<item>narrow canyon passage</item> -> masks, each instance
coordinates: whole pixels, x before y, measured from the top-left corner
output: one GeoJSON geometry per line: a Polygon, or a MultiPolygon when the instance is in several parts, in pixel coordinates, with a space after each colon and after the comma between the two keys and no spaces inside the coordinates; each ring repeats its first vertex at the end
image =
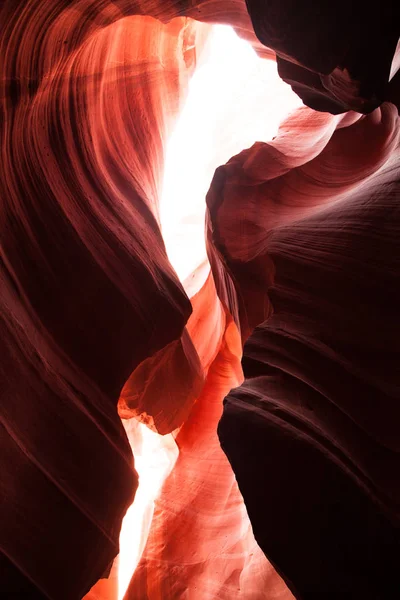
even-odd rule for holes
{"type": "MultiPolygon", "coordinates": [[[[289,113],[303,103],[279,77],[275,61],[260,58],[247,41],[240,39],[231,27],[214,25],[209,28],[206,44],[197,60],[196,68],[189,83],[188,94],[166,148],[163,185],[160,203],[161,228],[169,259],[190,298],[200,291],[211,273],[206,251],[205,228],[206,195],[215,169],[245,148],[258,141],[269,141],[277,134],[280,123],[289,113]]],[[[119,599],[123,597],[139,557],[134,548],[144,549],[154,509],[154,500],[158,504],[161,485],[175,465],[180,448],[185,452],[185,446],[178,446],[175,441],[180,432],[163,436],[151,432],[141,423],[132,432],[130,420],[127,424],[139,476],[139,487],[133,504],[123,522],[120,541],[119,568],[119,599]],[[147,521],[142,528],[137,525],[143,520],[147,521]],[[136,443],[137,434],[142,445],[136,443]]],[[[206,495],[209,484],[205,472],[193,477],[199,466],[204,449],[193,453],[181,477],[185,486],[199,485],[206,495]]],[[[202,598],[217,593],[224,593],[228,597],[239,592],[232,586],[227,586],[227,591],[208,591],[203,573],[196,584],[197,597],[202,598]]],[[[164,502],[181,502],[180,516],[183,520],[187,509],[187,500],[179,500],[181,491],[172,484],[164,502]]],[[[197,317],[196,334],[202,337],[202,346],[212,342],[209,330],[199,320],[194,302],[192,320],[197,317]]],[[[212,534],[216,539],[216,549],[226,547],[226,540],[219,534],[224,522],[215,515],[215,527],[212,534]]],[[[241,530],[248,530],[248,520],[243,506],[238,505],[235,517],[241,530]]],[[[210,429],[206,438],[207,443],[216,445],[215,430],[210,429]]],[[[218,446],[204,463],[214,462],[220,453],[218,446]]],[[[226,485],[230,494],[233,483],[233,476],[227,478],[226,485]]],[[[224,395],[222,391],[214,399],[221,407],[224,395]]],[[[160,393],[174,394],[173,385],[169,388],[160,393]]],[[[177,477],[179,465],[170,478],[177,477]]],[[[209,294],[209,300],[215,303],[216,299],[209,294]]],[[[207,562],[214,564],[215,560],[208,557],[207,562]]],[[[197,435],[204,435],[199,426],[197,435]]],[[[204,420],[210,420],[208,415],[204,414],[204,420]]],[[[206,546],[206,538],[200,542],[206,546]]],[[[241,564],[236,559],[236,567],[241,564]]],[[[204,571],[204,564],[199,572],[204,571]]]]}
{"type": "Polygon", "coordinates": [[[289,2],[226,1],[38,0],[6,1],[0,8],[1,113],[0,326],[0,492],[0,597],[19,600],[276,600],[333,598],[394,599],[398,597],[399,517],[398,444],[399,411],[399,130],[399,8],[388,0],[367,15],[358,1],[321,3],[317,14],[309,1],[294,11],[289,2]]]}

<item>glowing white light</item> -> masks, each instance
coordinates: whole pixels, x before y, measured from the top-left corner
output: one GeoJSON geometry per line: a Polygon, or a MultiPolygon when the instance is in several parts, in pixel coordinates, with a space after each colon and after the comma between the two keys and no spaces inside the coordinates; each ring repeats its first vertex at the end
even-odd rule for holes
{"type": "Polygon", "coordinates": [[[124,517],[120,535],[120,551],[118,561],[118,600],[122,600],[128,587],[130,580],[139,561],[147,539],[154,511],[154,503],[163,483],[175,464],[178,454],[178,448],[172,435],[162,436],[152,431],[142,424],[133,419],[124,423],[135,459],[135,467],[139,477],[139,486],[133,503],[124,517]]]}
{"type": "MultiPolygon", "coordinates": [[[[254,142],[271,140],[276,134],[281,121],[295,108],[303,103],[278,76],[276,62],[259,57],[248,42],[238,37],[232,28],[216,24],[212,29],[204,62],[198,66],[191,80],[185,105],[167,147],[163,190],[160,209],[163,236],[169,258],[181,281],[185,282],[198,266],[206,261],[204,231],[205,197],[216,168],[244,149],[252,146],[254,142]]],[[[207,274],[206,269],[198,286],[202,284],[207,274]]]]}
{"type": "MultiPolygon", "coordinates": [[[[224,26],[214,26],[203,59],[191,79],[187,100],[167,147],[164,181],[160,210],[163,237],[170,260],[190,297],[201,287],[208,273],[209,267],[206,255],[204,231],[205,197],[216,168],[255,142],[270,140],[276,135],[280,122],[302,102],[278,76],[275,62],[258,57],[248,42],[239,38],[231,28],[224,26]],[[194,287],[189,277],[200,265],[204,265],[194,287]]],[[[178,455],[178,450],[172,435],[160,436],[134,420],[125,423],[135,458],[135,466],[139,475],[139,487],[133,504],[128,511],[122,524],[118,570],[119,591],[117,600],[122,600],[146,543],[153,513],[155,500],[178,455]]]]}
{"type": "Polygon", "coordinates": [[[389,81],[393,80],[392,79],[400,68],[400,40],[399,38],[394,56],[393,57],[390,74],[389,77],[389,81]]]}

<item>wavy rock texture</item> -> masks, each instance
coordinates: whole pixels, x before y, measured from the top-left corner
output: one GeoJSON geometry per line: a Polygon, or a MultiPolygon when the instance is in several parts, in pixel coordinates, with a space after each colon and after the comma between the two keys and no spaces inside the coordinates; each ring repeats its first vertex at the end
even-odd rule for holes
{"type": "Polygon", "coordinates": [[[398,146],[398,113],[394,105],[387,103],[365,118],[349,113],[341,117],[323,113],[317,114],[306,108],[301,108],[283,123],[277,137],[269,144],[256,144],[217,169],[207,198],[209,251],[221,297],[229,304],[231,313],[240,320],[244,337],[258,324],[269,316],[271,308],[267,290],[273,279],[275,267],[269,249],[271,234],[307,216],[315,215],[340,201],[347,202],[347,196],[385,163],[398,146]],[[246,197],[245,208],[242,200],[246,197]]]}
{"type": "MultiPolygon", "coordinates": [[[[135,366],[180,336],[192,308],[167,259],[157,221],[157,197],[163,157],[163,139],[172,123],[194,62],[193,43],[195,29],[183,18],[164,26],[152,18],[106,19],[107,27],[95,27],[95,13],[89,38],[88,5],[51,15],[48,3],[22,11],[9,39],[7,79],[3,80],[3,107],[6,117],[2,129],[2,250],[1,343],[3,492],[1,536],[3,592],[10,597],[80,598],[102,574],[117,553],[121,520],[132,499],[137,483],[130,448],[116,408],[120,390],[135,366]]],[[[204,26],[196,28],[201,38],[204,26]]]]}
{"type": "Polygon", "coordinates": [[[192,598],[204,598],[261,597],[268,590],[271,598],[287,598],[291,597],[281,579],[266,561],[255,542],[230,466],[219,445],[216,429],[222,410],[221,398],[242,379],[239,357],[241,353],[240,340],[237,329],[218,302],[218,320],[208,311],[215,297],[214,287],[210,278],[204,288],[192,299],[194,310],[187,329],[196,328],[200,319],[206,321],[200,330],[208,344],[201,355],[203,366],[208,367],[206,382],[191,412],[175,438],[180,451],[178,459],[158,498],[148,541],[127,593],[125,599],[164,598],[182,598],[189,592],[192,598]]]}
{"type": "Polygon", "coordinates": [[[125,599],[273,599],[337,597],[394,597],[398,517],[397,445],[398,415],[398,227],[399,78],[393,58],[398,35],[395,4],[382,3],[377,13],[362,13],[362,25],[354,35],[360,6],[322,4],[317,16],[308,3],[296,12],[285,2],[280,5],[241,1],[25,0],[6,0],[0,7],[1,115],[0,325],[1,461],[0,588],[5,598],[115,600],[118,541],[122,520],[138,485],[131,449],[141,458],[142,442],[137,421],[127,428],[131,446],[120,418],[137,419],[159,433],[159,447],[171,455],[162,487],[145,510],[140,558],[125,599]],[[160,230],[159,202],[166,142],[183,105],[189,79],[207,41],[211,23],[228,23],[266,59],[278,55],[279,72],[310,107],[293,113],[270,144],[259,143],[235,157],[217,171],[207,198],[207,246],[212,272],[195,295],[182,286],[168,259],[160,230]],[[216,437],[223,397],[242,382],[242,343],[261,322],[245,347],[243,385],[228,395],[218,433],[241,489],[216,437]]]}
{"type": "MultiPolygon", "coordinates": [[[[267,146],[256,147],[242,167],[241,177],[256,176],[265,180],[251,189],[260,211],[249,209],[241,220],[241,231],[251,233],[251,239],[231,237],[227,206],[241,190],[230,183],[241,175],[237,162],[232,162],[232,177],[227,166],[223,201],[217,217],[226,255],[238,257],[229,264],[244,299],[245,314],[253,318],[254,298],[260,303],[257,319],[265,306],[267,319],[255,330],[244,347],[243,367],[246,382],[228,395],[219,429],[220,440],[238,479],[258,543],[298,598],[342,597],[393,598],[398,596],[399,514],[398,450],[399,388],[397,358],[400,352],[397,312],[399,297],[398,199],[399,195],[399,119],[394,105],[387,105],[349,126],[337,129],[316,158],[312,159],[313,146],[303,156],[301,165],[269,180],[268,171],[277,172],[276,150],[280,139],[267,146]],[[254,294],[248,297],[241,264],[255,263],[254,294]],[[261,273],[268,282],[268,288],[261,279],[261,273]]],[[[327,137],[333,118],[327,118],[324,129],[327,137]]],[[[292,122],[291,135],[295,135],[296,126],[292,122]]]]}
{"type": "Polygon", "coordinates": [[[183,598],[189,593],[191,597],[200,599],[261,598],[267,593],[272,599],[288,599],[292,597],[284,583],[264,557],[255,541],[242,500],[229,464],[220,447],[216,430],[222,411],[221,398],[243,379],[240,365],[241,345],[237,328],[218,302],[213,312],[208,309],[215,301],[215,290],[211,276],[201,291],[192,299],[193,313],[188,323],[188,329],[194,339],[201,333],[197,348],[203,366],[207,374],[205,384],[187,419],[175,436],[179,454],[175,467],[167,479],[157,500],[149,538],[126,595],[126,600],[153,598],[183,598]]]}

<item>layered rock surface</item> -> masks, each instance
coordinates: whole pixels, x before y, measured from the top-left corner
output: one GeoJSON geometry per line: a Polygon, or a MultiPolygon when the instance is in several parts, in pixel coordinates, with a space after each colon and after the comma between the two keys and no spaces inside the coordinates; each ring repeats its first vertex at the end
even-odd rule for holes
{"type": "MultiPolygon", "coordinates": [[[[0,327],[1,501],[0,544],[1,593],[7,598],[116,600],[116,558],[122,519],[139,484],[123,419],[135,419],[162,435],[174,459],[146,523],[140,557],[125,599],[272,599],[339,597],[343,593],[373,598],[395,598],[398,549],[398,324],[399,278],[398,245],[399,101],[396,4],[382,3],[378,15],[363,13],[358,34],[354,33],[361,7],[351,2],[342,7],[324,3],[316,16],[311,7],[254,2],[210,0],[201,2],[8,0],[0,7],[1,113],[0,327]],[[266,60],[278,60],[278,71],[306,103],[283,123],[274,141],[245,149],[216,171],[207,198],[207,251],[212,270],[197,293],[182,285],[168,259],[160,228],[160,200],[166,144],[184,104],[189,80],[201,58],[213,22],[229,24],[266,60]]],[[[127,426],[133,448],[140,452],[140,436],[127,426]]]]}

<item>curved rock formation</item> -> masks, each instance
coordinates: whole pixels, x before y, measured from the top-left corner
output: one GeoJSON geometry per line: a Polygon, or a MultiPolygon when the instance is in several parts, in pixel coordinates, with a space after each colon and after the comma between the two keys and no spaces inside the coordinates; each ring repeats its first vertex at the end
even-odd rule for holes
{"type": "Polygon", "coordinates": [[[352,110],[368,114],[383,102],[394,97],[389,81],[392,60],[400,34],[400,8],[395,0],[385,0],[369,10],[361,0],[340,0],[333,3],[325,1],[318,3],[318,10],[311,0],[302,3],[273,1],[266,3],[261,0],[246,0],[255,32],[262,43],[276,51],[279,72],[282,78],[289,83],[307,105],[317,110],[328,111],[334,114],[352,110]]]}
{"type": "Polygon", "coordinates": [[[220,447],[217,435],[217,424],[222,412],[221,398],[242,379],[239,359],[241,352],[238,330],[218,302],[214,314],[208,309],[214,303],[215,293],[211,277],[203,289],[192,300],[194,313],[188,323],[188,328],[194,336],[197,330],[207,343],[200,355],[207,374],[205,384],[191,412],[175,437],[179,450],[179,457],[157,500],[149,538],[141,560],[134,574],[125,600],[153,598],[183,598],[188,592],[193,599],[262,598],[267,589],[271,599],[287,599],[291,597],[282,581],[265,559],[256,543],[230,466],[220,447]]]}
{"type": "MultiPolygon", "coordinates": [[[[316,158],[311,157],[316,148],[311,145],[301,159],[303,164],[279,174],[279,136],[272,144],[254,148],[247,160],[226,165],[222,201],[216,214],[221,252],[230,257],[229,268],[244,304],[245,324],[252,326],[265,309],[266,320],[253,333],[244,347],[243,363],[245,383],[228,395],[219,429],[220,441],[233,467],[247,507],[257,541],[297,598],[343,597],[394,598],[398,595],[397,564],[400,546],[398,460],[399,387],[397,361],[400,352],[397,313],[399,298],[398,224],[399,170],[399,118],[394,105],[385,105],[370,115],[336,131],[316,158]],[[230,235],[234,224],[228,217],[228,205],[244,194],[235,184],[242,178],[249,186],[249,176],[264,180],[250,189],[254,202],[235,224],[243,233],[241,238],[230,235]],[[249,296],[244,264],[254,264],[253,291],[249,296]]],[[[295,114],[288,135],[296,136],[295,114]]],[[[326,135],[332,119],[327,117],[324,129],[326,135]]]]}
{"type": "MultiPolygon", "coordinates": [[[[166,437],[176,460],[154,501],[154,515],[141,542],[142,553],[125,599],[194,598],[288,599],[292,597],[339,597],[343,590],[370,598],[394,598],[398,519],[397,444],[398,272],[397,231],[399,103],[396,3],[383,2],[375,13],[367,13],[355,2],[303,7],[254,1],[122,0],[6,0],[0,7],[1,112],[0,329],[1,448],[0,543],[1,592],[6,598],[116,600],[115,570],[121,522],[139,484],[122,418],[139,420],[166,437]],[[307,104],[288,118],[272,143],[257,143],[217,170],[207,198],[207,247],[212,272],[182,285],[168,259],[160,228],[160,197],[166,144],[186,97],[188,82],[202,56],[212,23],[230,24],[263,58],[277,60],[279,72],[307,104]],[[244,349],[244,384],[229,394],[218,433],[235,475],[216,437],[223,397],[242,382],[242,344],[259,325],[244,349]]],[[[132,426],[132,444],[140,456],[140,436],[132,426]]]]}
{"type": "Polygon", "coordinates": [[[80,21],[66,9],[45,28],[40,16],[50,6],[39,3],[36,13],[22,12],[9,38],[8,54],[13,53],[3,85],[4,110],[2,179],[2,291],[1,298],[2,446],[4,460],[1,539],[3,592],[20,597],[80,598],[102,574],[117,552],[121,518],[132,500],[136,482],[130,448],[116,408],[120,391],[135,366],[179,336],[192,308],[167,259],[157,220],[157,197],[163,151],[163,139],[179,107],[180,95],[193,64],[193,29],[184,18],[165,26],[152,18],[130,17],[93,31],[79,46],[73,33],[80,21]],[[46,37],[39,46],[37,24],[46,37]],[[22,26],[27,28],[19,45],[22,26]]]}

